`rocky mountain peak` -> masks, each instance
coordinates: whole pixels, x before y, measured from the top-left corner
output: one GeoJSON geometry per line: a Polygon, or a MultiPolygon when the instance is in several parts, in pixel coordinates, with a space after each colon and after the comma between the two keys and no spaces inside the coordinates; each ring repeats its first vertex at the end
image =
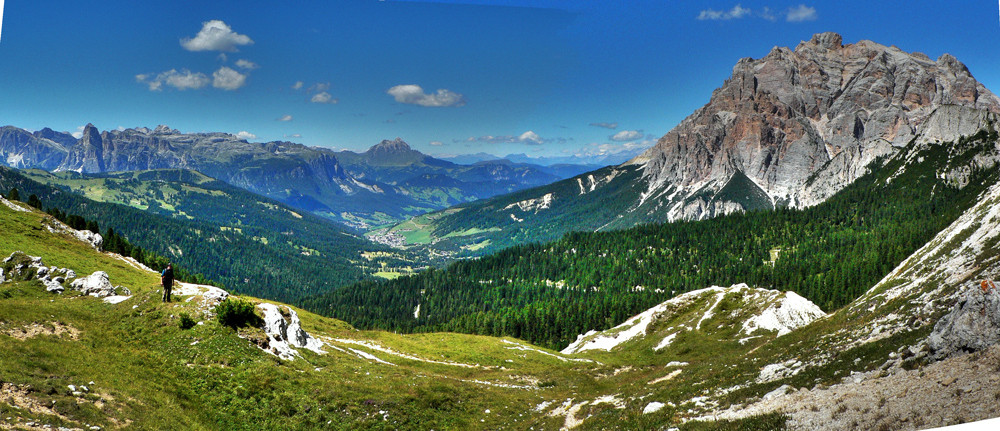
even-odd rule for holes
{"type": "Polygon", "coordinates": [[[152,134],[179,134],[180,132],[176,129],[172,129],[168,126],[164,125],[158,125],[152,132],[152,134]]]}
{"type": "MultiPolygon", "coordinates": [[[[819,33],[793,50],[777,46],[761,59],[743,58],[734,66],[732,76],[713,92],[711,100],[670,131],[651,149],[628,163],[643,166],[648,188],[638,206],[647,205],[670,208],[669,219],[698,219],[740,210],[726,202],[717,202],[709,196],[721,190],[737,172],[742,172],[777,205],[810,206],[825,199],[860,176],[870,162],[921,135],[926,122],[942,106],[956,106],[1000,114],[1000,99],[973,78],[966,67],[951,55],[942,55],[936,62],[919,53],[906,53],[898,48],[864,40],[846,46],[838,33],[819,33]],[[661,196],[673,196],[664,202],[661,196]]],[[[977,132],[960,125],[974,126],[978,121],[936,119],[934,124],[955,124],[954,130],[936,130],[937,136],[952,139],[977,132]]],[[[948,114],[967,115],[967,110],[947,110],[948,114]]]]}
{"type": "Polygon", "coordinates": [[[411,151],[411,147],[399,137],[398,137],[393,140],[384,140],[373,146],[367,151],[371,152],[406,152],[411,151]]]}
{"type": "Polygon", "coordinates": [[[802,42],[796,47],[796,51],[813,47],[824,49],[838,49],[842,47],[843,38],[840,34],[833,32],[825,32],[813,35],[811,39],[807,42],[802,42]]]}

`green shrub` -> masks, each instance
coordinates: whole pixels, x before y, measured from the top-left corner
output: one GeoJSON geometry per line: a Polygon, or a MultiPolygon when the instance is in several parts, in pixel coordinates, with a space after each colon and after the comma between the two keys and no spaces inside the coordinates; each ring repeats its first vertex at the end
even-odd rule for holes
{"type": "Polygon", "coordinates": [[[190,329],[194,327],[197,323],[186,313],[180,313],[179,327],[182,329],[190,329]]]}
{"type": "Polygon", "coordinates": [[[231,327],[235,329],[242,327],[251,326],[256,327],[262,325],[263,321],[255,312],[255,306],[251,301],[230,297],[223,301],[216,307],[217,321],[222,325],[231,327]]]}

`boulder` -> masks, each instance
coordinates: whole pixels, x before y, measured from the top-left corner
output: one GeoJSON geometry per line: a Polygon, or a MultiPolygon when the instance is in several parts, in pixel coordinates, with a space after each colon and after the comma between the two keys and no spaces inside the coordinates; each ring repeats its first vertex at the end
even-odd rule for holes
{"type": "Polygon", "coordinates": [[[962,291],[952,311],[939,320],[927,340],[931,359],[941,359],[954,355],[982,350],[1000,342],[1000,292],[990,283],[968,285],[962,291]]]}
{"type": "Polygon", "coordinates": [[[75,280],[71,283],[71,288],[79,291],[85,294],[97,297],[103,297],[110,296],[115,294],[115,288],[110,282],[108,274],[103,271],[97,271],[92,274],[83,278],[75,280]]]}
{"type": "Polygon", "coordinates": [[[264,313],[264,330],[269,340],[268,349],[264,350],[283,359],[290,360],[299,355],[295,348],[305,348],[321,354],[325,353],[322,349],[323,343],[305,332],[301,327],[299,318],[294,310],[286,306],[285,310],[289,317],[290,322],[285,320],[285,317],[277,305],[268,303],[262,303],[257,306],[264,313]]]}

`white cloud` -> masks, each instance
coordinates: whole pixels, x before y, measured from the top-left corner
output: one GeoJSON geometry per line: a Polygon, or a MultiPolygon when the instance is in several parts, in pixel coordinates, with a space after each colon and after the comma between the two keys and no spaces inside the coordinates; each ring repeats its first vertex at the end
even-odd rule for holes
{"type": "Polygon", "coordinates": [[[194,38],[185,38],[180,40],[181,46],[190,51],[221,51],[234,52],[238,51],[237,47],[255,43],[247,36],[234,32],[229,25],[220,20],[211,20],[203,23],[202,28],[194,38]]]}
{"type": "MultiPolygon", "coordinates": [[[[741,4],[737,4],[729,10],[722,10],[706,9],[701,11],[697,17],[698,20],[729,20],[755,17],[774,22],[778,19],[774,11],[767,7],[763,7],[755,11],[741,6],[741,4]]],[[[778,15],[783,15],[788,22],[799,22],[816,20],[818,16],[815,8],[800,4],[799,6],[787,9],[783,14],[779,13],[778,15]]]]}
{"type": "Polygon", "coordinates": [[[303,81],[297,81],[290,87],[294,90],[298,90],[301,89],[304,85],[303,81]]]}
{"type": "Polygon", "coordinates": [[[69,134],[77,139],[81,139],[83,136],[83,132],[85,128],[85,126],[78,126],[75,132],[69,134]]]}
{"type": "Polygon", "coordinates": [[[764,7],[759,13],[758,11],[758,16],[766,20],[771,21],[773,22],[777,20],[777,18],[774,14],[769,7],[764,7]]]}
{"type": "Polygon", "coordinates": [[[525,143],[529,145],[540,145],[546,141],[536,133],[530,130],[521,134],[518,138],[519,141],[525,143]]]}
{"type": "Polygon", "coordinates": [[[294,134],[284,135],[285,138],[300,138],[303,136],[300,134],[296,133],[294,134]]]}
{"type": "Polygon", "coordinates": [[[208,77],[202,73],[195,73],[185,69],[179,72],[175,68],[168,71],[159,73],[155,77],[151,74],[142,74],[136,75],[137,82],[146,84],[151,91],[161,91],[164,84],[180,90],[195,89],[199,89],[207,85],[210,81],[208,77]]]}
{"type": "Polygon", "coordinates": [[[429,144],[432,146],[443,146],[444,144],[443,142],[439,141],[431,141],[429,144]]]}
{"type": "Polygon", "coordinates": [[[710,9],[702,10],[697,18],[699,20],[724,20],[739,19],[750,15],[751,11],[750,9],[741,7],[742,5],[738,4],[728,11],[710,9]]]}
{"type": "Polygon", "coordinates": [[[621,142],[635,141],[641,139],[645,137],[644,133],[640,130],[623,130],[609,137],[610,140],[621,142]]]}
{"type": "Polygon", "coordinates": [[[293,116],[291,115],[286,114],[278,118],[277,121],[288,122],[293,120],[293,116]]]}
{"type": "Polygon", "coordinates": [[[339,102],[339,100],[332,97],[332,95],[324,91],[313,95],[310,101],[314,103],[335,104],[339,102]]]}
{"type": "Polygon", "coordinates": [[[619,126],[617,122],[610,123],[606,122],[598,122],[596,123],[589,123],[590,126],[600,127],[610,129],[615,129],[619,126]]]}
{"type": "Polygon", "coordinates": [[[330,89],[332,85],[328,82],[325,83],[317,83],[315,84],[310,86],[307,90],[309,92],[324,92],[330,89]]]}
{"type": "Polygon", "coordinates": [[[817,19],[818,15],[814,7],[809,7],[801,3],[800,5],[789,9],[786,16],[786,20],[789,22],[795,22],[812,21],[817,19]]]}
{"type": "Polygon", "coordinates": [[[413,104],[428,107],[439,107],[462,106],[466,103],[464,96],[446,89],[438,89],[435,94],[427,94],[419,85],[398,85],[387,90],[387,94],[393,96],[396,101],[400,103],[413,104]]]}
{"type": "Polygon", "coordinates": [[[517,136],[509,135],[498,135],[500,136],[486,135],[477,137],[473,136],[462,140],[455,140],[452,142],[464,142],[469,143],[474,142],[478,142],[494,144],[515,143],[522,143],[528,145],[539,145],[556,140],[561,142],[566,140],[562,138],[555,139],[543,138],[536,133],[529,130],[517,136]]]}
{"type": "Polygon", "coordinates": [[[235,90],[242,87],[246,84],[247,75],[241,73],[235,70],[225,66],[224,66],[213,73],[213,87],[229,91],[235,90]]]}
{"type": "Polygon", "coordinates": [[[252,139],[256,139],[258,137],[254,134],[246,131],[240,131],[234,135],[240,139],[248,140],[252,139]]]}
{"type": "Polygon", "coordinates": [[[253,62],[243,59],[238,59],[235,64],[239,67],[248,70],[253,70],[259,68],[259,67],[260,66],[253,62]]]}

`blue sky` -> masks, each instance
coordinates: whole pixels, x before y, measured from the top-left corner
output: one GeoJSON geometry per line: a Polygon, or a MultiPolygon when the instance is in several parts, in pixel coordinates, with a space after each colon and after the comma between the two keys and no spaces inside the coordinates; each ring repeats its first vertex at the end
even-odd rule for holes
{"type": "Polygon", "coordinates": [[[337,149],[363,150],[381,140],[401,137],[417,149],[432,154],[475,153],[547,155],[592,154],[648,146],[709,99],[740,57],[762,57],[774,46],[793,46],[821,31],[842,33],[846,44],[866,39],[935,57],[947,52],[956,56],[989,89],[1000,92],[1000,29],[997,5],[987,1],[881,3],[869,1],[756,2],[640,0],[618,1],[560,0],[526,1],[327,1],[317,2],[233,1],[6,1],[0,43],[0,123],[34,130],[45,127],[72,132],[89,121],[103,130],[165,124],[185,132],[212,131],[245,132],[251,141],[286,140],[337,149]]]}

